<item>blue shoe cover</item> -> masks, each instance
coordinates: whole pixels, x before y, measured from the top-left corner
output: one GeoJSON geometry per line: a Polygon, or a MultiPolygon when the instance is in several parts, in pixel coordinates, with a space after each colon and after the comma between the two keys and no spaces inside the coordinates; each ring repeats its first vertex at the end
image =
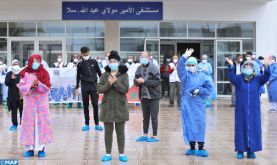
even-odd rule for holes
{"type": "Polygon", "coordinates": [[[27,151],[23,153],[23,157],[30,157],[34,156],[34,151],[32,150],[28,150],[30,151],[27,151]]]}
{"type": "Polygon", "coordinates": [[[102,131],[103,129],[103,127],[99,125],[96,125],[95,128],[95,130],[102,131]]]}
{"type": "Polygon", "coordinates": [[[82,131],[89,131],[90,129],[91,128],[87,125],[86,124],[83,128],[82,126],[82,131]]]}
{"type": "Polygon", "coordinates": [[[195,155],[196,152],[197,154],[197,151],[195,150],[187,149],[189,150],[185,151],[185,155],[195,155]]]}
{"type": "Polygon", "coordinates": [[[247,154],[247,158],[255,159],[256,157],[255,153],[253,152],[248,152],[247,154]]]}
{"type": "Polygon", "coordinates": [[[208,157],[208,152],[205,150],[198,150],[195,155],[203,157],[208,157]]]}
{"type": "Polygon", "coordinates": [[[244,153],[242,152],[237,152],[237,157],[236,155],[237,159],[243,159],[244,157],[244,153]]]}
{"type": "Polygon", "coordinates": [[[148,138],[147,142],[159,142],[160,140],[156,138],[152,137],[150,138],[148,138]]]}
{"type": "Polygon", "coordinates": [[[38,157],[45,157],[46,155],[45,151],[39,151],[38,153],[38,157]]]}
{"type": "Polygon", "coordinates": [[[17,130],[17,126],[11,126],[10,129],[12,131],[16,131],[17,130]]]}
{"type": "Polygon", "coordinates": [[[138,138],[137,137],[136,141],[139,142],[147,141],[148,139],[148,137],[146,136],[142,136],[138,138]]]}
{"type": "Polygon", "coordinates": [[[125,155],[121,155],[123,156],[119,156],[119,160],[122,162],[128,162],[128,157],[125,155]]]}
{"type": "Polygon", "coordinates": [[[112,156],[104,155],[101,160],[104,162],[109,161],[113,160],[112,159],[112,156]]]}

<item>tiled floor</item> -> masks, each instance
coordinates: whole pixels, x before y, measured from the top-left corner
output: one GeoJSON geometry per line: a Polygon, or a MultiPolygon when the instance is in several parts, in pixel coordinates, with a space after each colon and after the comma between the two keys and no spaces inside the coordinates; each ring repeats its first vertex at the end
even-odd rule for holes
{"type": "MultiPolygon", "coordinates": [[[[191,156],[187,156],[183,155],[183,151],[188,147],[184,145],[178,108],[167,108],[167,101],[162,101],[159,119],[159,135],[161,142],[155,144],[143,143],[139,143],[135,142],[135,138],[141,135],[142,123],[142,114],[138,107],[130,106],[130,120],[127,124],[126,129],[126,153],[129,158],[129,163],[120,163],[117,159],[118,154],[116,143],[114,139],[113,156],[114,160],[109,163],[104,164],[140,164],[159,165],[167,164],[180,165],[236,165],[250,165],[254,164],[271,165],[277,164],[277,113],[267,114],[268,105],[266,100],[263,101],[262,119],[263,131],[263,143],[264,151],[257,153],[257,159],[253,160],[236,160],[234,151],[233,142],[234,118],[233,109],[229,108],[229,100],[218,100],[215,105],[211,110],[207,110],[207,133],[206,148],[210,154],[208,158],[202,158],[191,156]]],[[[54,128],[55,142],[47,146],[47,157],[40,159],[36,157],[26,159],[22,157],[23,150],[18,144],[18,139],[19,133],[10,132],[8,129],[10,125],[10,115],[2,106],[0,109],[0,159],[20,159],[19,164],[24,164],[28,165],[37,164],[53,165],[56,164],[71,165],[88,164],[92,165],[103,164],[99,159],[105,152],[103,132],[97,132],[93,130],[88,133],[81,132],[81,127],[83,124],[83,116],[82,111],[75,109],[66,110],[65,108],[51,108],[51,115],[54,128]]]]}

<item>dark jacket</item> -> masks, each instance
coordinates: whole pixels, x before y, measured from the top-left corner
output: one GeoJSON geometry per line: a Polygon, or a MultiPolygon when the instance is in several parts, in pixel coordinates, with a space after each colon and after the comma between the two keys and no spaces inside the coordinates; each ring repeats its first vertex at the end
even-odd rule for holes
{"type": "Polygon", "coordinates": [[[81,85],[92,85],[93,89],[96,90],[96,87],[98,79],[97,74],[100,78],[101,76],[101,71],[99,67],[98,62],[94,59],[90,58],[86,61],[82,59],[77,65],[77,73],[76,84],[76,88],[79,88],[80,81],[81,81],[81,85]]]}
{"type": "Polygon", "coordinates": [[[154,64],[150,62],[147,66],[140,65],[136,70],[134,82],[135,86],[139,87],[139,98],[141,99],[145,98],[150,99],[160,99],[161,97],[160,75],[160,73],[158,67],[154,64]],[[139,77],[144,78],[145,82],[142,84],[138,84],[136,81],[136,79],[141,78],[139,77]]]}
{"type": "Polygon", "coordinates": [[[20,95],[19,88],[17,86],[20,80],[20,75],[18,74],[16,75],[16,79],[12,79],[11,77],[13,73],[12,74],[12,71],[8,72],[5,78],[5,85],[8,86],[8,95],[7,104],[9,112],[10,110],[20,108],[18,107],[23,105],[22,100],[20,102],[20,95]]]}
{"type": "Polygon", "coordinates": [[[97,86],[98,88],[98,92],[103,95],[102,104],[101,102],[100,120],[103,122],[121,122],[128,121],[129,119],[129,114],[127,102],[127,98],[126,94],[128,93],[129,89],[129,84],[128,75],[127,73],[128,69],[126,65],[119,65],[119,70],[116,76],[117,77],[117,81],[112,85],[110,85],[108,78],[111,75],[109,66],[106,66],[105,69],[106,72],[102,74],[99,81],[97,86]]]}
{"type": "MultiPolygon", "coordinates": [[[[234,67],[234,73],[236,74],[237,69],[236,65],[236,61],[235,60],[233,61],[234,67]]],[[[243,60],[240,64],[240,70],[241,70],[244,62],[243,60]]]]}

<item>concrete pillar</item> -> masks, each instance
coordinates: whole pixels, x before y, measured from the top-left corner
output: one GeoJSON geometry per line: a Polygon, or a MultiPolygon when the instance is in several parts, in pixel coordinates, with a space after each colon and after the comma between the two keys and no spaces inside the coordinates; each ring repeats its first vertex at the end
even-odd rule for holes
{"type": "Polygon", "coordinates": [[[114,50],[120,51],[120,32],[119,21],[105,21],[105,51],[114,50]]]}

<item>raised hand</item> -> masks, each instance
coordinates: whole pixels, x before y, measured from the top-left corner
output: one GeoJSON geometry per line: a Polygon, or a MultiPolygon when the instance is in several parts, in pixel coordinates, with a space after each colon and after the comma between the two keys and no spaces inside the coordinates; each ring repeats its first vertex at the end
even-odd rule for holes
{"type": "Polygon", "coordinates": [[[194,51],[194,49],[192,48],[188,49],[187,47],[185,54],[184,52],[183,56],[187,57],[186,58],[191,56],[194,51]]]}
{"type": "Polygon", "coordinates": [[[228,57],[225,58],[229,65],[233,65],[233,63],[232,59],[231,59],[228,57]]]}

